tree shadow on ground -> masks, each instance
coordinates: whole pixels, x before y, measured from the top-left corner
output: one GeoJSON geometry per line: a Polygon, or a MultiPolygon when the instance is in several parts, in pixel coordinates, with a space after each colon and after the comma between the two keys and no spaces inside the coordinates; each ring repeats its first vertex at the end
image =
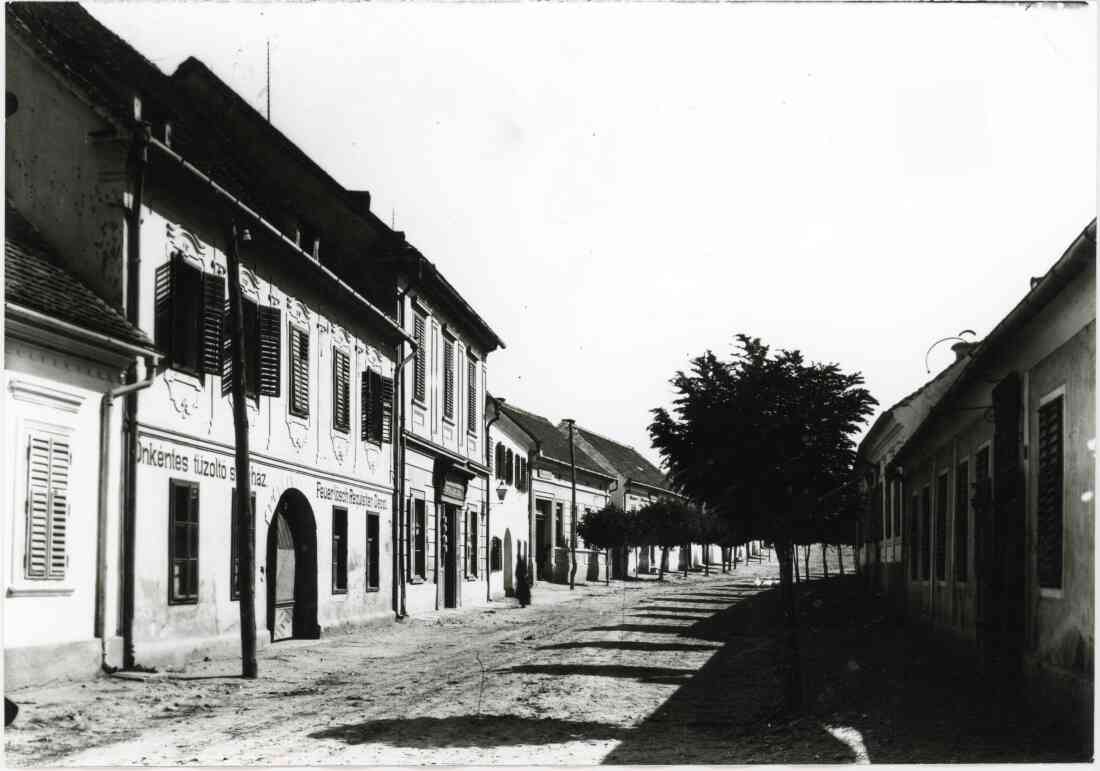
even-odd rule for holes
{"type": "Polygon", "coordinates": [[[636,606],[636,610],[681,613],[689,613],[701,614],[694,617],[700,619],[705,617],[704,614],[716,612],[722,608],[703,608],[695,606],[683,607],[685,606],[647,604],[640,604],[636,606]]]}
{"type": "Polygon", "coordinates": [[[698,616],[694,616],[680,615],[668,613],[634,613],[629,615],[632,618],[648,618],[680,621],[695,622],[702,619],[698,616]]]}
{"type": "Polygon", "coordinates": [[[428,749],[432,748],[463,747],[489,748],[518,745],[539,745],[581,740],[603,740],[620,738],[629,730],[605,723],[507,715],[462,715],[442,718],[426,717],[380,719],[336,726],[309,734],[310,739],[334,739],[350,745],[377,743],[393,747],[428,749]]]}
{"type": "Polygon", "coordinates": [[[716,646],[698,645],[682,643],[660,642],[649,642],[625,640],[620,641],[610,640],[600,640],[598,641],[580,641],[550,644],[539,646],[537,650],[575,650],[588,648],[608,650],[626,650],[644,652],[671,651],[693,652],[718,650],[716,646]]]}
{"type": "Polygon", "coordinates": [[[633,679],[643,683],[668,684],[681,685],[695,673],[694,669],[601,664],[529,664],[494,670],[498,672],[508,672],[562,676],[594,676],[633,679]]]}
{"type": "Polygon", "coordinates": [[[594,632],[617,632],[657,634],[680,634],[685,631],[685,627],[679,626],[673,626],[665,624],[661,625],[620,623],[622,624],[587,628],[579,631],[594,632]]]}
{"type": "Polygon", "coordinates": [[[649,604],[669,602],[684,602],[696,604],[708,604],[715,605],[730,602],[723,599],[703,599],[699,597],[676,595],[659,595],[652,598],[647,598],[639,601],[639,604],[649,604]]]}

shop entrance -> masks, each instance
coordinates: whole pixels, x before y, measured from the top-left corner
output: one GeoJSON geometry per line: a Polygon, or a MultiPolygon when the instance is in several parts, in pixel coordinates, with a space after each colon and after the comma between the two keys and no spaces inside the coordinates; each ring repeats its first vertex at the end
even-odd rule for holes
{"type": "Polygon", "coordinates": [[[547,581],[551,580],[553,567],[552,554],[553,545],[551,527],[551,501],[543,499],[536,499],[536,575],[538,580],[547,581]]]}
{"type": "Polygon", "coordinates": [[[443,504],[443,519],[441,559],[444,582],[444,607],[449,608],[457,607],[457,545],[460,541],[458,507],[450,504],[443,504]]]}
{"type": "Polygon", "coordinates": [[[317,570],[316,525],[310,503],[300,491],[292,488],[283,492],[268,528],[266,561],[267,619],[272,641],[294,638],[314,639],[319,637],[319,626],[317,622],[317,570]]]}

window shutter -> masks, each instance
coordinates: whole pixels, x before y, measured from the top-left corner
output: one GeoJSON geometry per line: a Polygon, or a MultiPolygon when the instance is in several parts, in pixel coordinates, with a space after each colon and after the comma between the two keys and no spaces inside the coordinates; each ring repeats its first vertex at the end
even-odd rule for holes
{"type": "Polygon", "coordinates": [[[67,565],[67,529],[69,508],[68,491],[69,468],[71,460],[69,445],[66,440],[31,434],[28,447],[27,536],[25,575],[29,578],[60,580],[65,577],[67,565]]]}
{"type": "Polygon", "coordinates": [[[380,376],[381,392],[381,441],[384,443],[390,443],[393,439],[393,416],[394,382],[393,378],[380,376]]]}
{"type": "Polygon", "coordinates": [[[477,374],[476,361],[472,359],[468,359],[467,374],[467,380],[468,402],[467,407],[468,413],[468,432],[476,435],[478,431],[477,388],[477,374]]]}
{"type": "Polygon", "coordinates": [[[1062,444],[1063,398],[1059,397],[1040,407],[1038,418],[1038,473],[1037,560],[1039,586],[1043,588],[1061,588],[1062,583],[1063,517],[1063,449],[1062,444]]]}
{"type": "Polygon", "coordinates": [[[282,316],[280,309],[262,305],[259,309],[258,392],[261,396],[277,397],[281,396],[281,373],[280,369],[282,316]]]}
{"type": "Polygon", "coordinates": [[[229,329],[229,314],[230,308],[228,299],[225,300],[222,318],[222,331],[221,335],[222,353],[221,393],[224,398],[231,393],[232,373],[232,365],[231,348],[232,336],[229,329]]]}
{"type": "Polygon", "coordinates": [[[222,353],[223,309],[225,305],[225,277],[206,273],[202,276],[202,343],[201,369],[203,373],[213,375],[220,374],[222,370],[222,353]]]}
{"type": "Polygon", "coordinates": [[[201,270],[185,262],[182,256],[178,253],[173,257],[172,280],[172,311],[173,363],[188,371],[199,372],[203,363],[204,315],[204,275],[201,270]]]}
{"type": "Polygon", "coordinates": [[[154,331],[155,342],[158,348],[165,353],[169,361],[174,361],[173,338],[173,296],[173,278],[175,271],[176,260],[172,259],[156,268],[155,275],[155,297],[154,306],[155,310],[154,331]]]}
{"type": "Polygon", "coordinates": [[[350,372],[348,355],[341,351],[333,350],[333,424],[336,429],[343,432],[348,432],[350,428],[350,372]]]}
{"type": "Polygon", "coordinates": [[[292,326],[290,337],[290,361],[289,374],[291,381],[290,386],[291,412],[300,417],[309,417],[309,333],[292,326]]]}
{"type": "Polygon", "coordinates": [[[416,315],[414,321],[414,337],[417,344],[414,369],[414,398],[424,403],[426,396],[426,360],[427,353],[425,345],[425,320],[421,315],[416,315]]]}
{"type": "Polygon", "coordinates": [[[508,449],[506,452],[506,466],[505,479],[509,485],[514,484],[514,455],[512,450],[508,449]]]}
{"type": "Polygon", "coordinates": [[[444,416],[453,419],[455,410],[455,361],[454,350],[455,346],[453,341],[445,338],[444,341],[444,416]]]}
{"type": "Polygon", "coordinates": [[[370,434],[369,430],[371,422],[372,392],[371,389],[372,385],[370,375],[372,371],[368,370],[361,373],[361,429],[360,434],[361,441],[368,441],[370,434]]]}

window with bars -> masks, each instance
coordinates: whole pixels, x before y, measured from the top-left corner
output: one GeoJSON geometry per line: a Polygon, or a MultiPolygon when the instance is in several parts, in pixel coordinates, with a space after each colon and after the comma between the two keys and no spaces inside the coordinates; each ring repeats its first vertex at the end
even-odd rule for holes
{"type": "Polygon", "coordinates": [[[69,512],[68,486],[71,463],[70,445],[67,439],[49,434],[31,433],[28,438],[28,472],[26,502],[26,548],[24,556],[24,574],[27,579],[59,581],[65,579],[67,570],[67,543],[69,512]]]}
{"type": "Polygon", "coordinates": [[[289,410],[292,415],[303,418],[308,418],[310,413],[309,402],[310,385],[309,366],[310,357],[309,353],[310,345],[309,334],[306,329],[291,325],[290,329],[289,344],[289,410]]]}
{"type": "Polygon", "coordinates": [[[370,592],[380,591],[380,541],[379,516],[374,514],[367,514],[366,523],[366,564],[365,568],[366,590],[370,592]]]}
{"type": "Polygon", "coordinates": [[[490,572],[500,572],[502,569],[502,556],[501,539],[495,536],[491,539],[490,550],[490,572]]]}
{"type": "Polygon", "coordinates": [[[467,359],[467,407],[468,423],[467,428],[470,435],[476,436],[478,432],[477,361],[473,357],[467,359]]]}
{"type": "MultiPolygon", "coordinates": [[[[230,600],[239,600],[240,595],[239,588],[239,534],[240,520],[235,487],[231,491],[231,525],[230,548],[231,557],[230,574],[230,600]]],[[[250,494],[250,503],[253,515],[255,515],[255,508],[256,496],[254,492],[250,494]]]]}
{"type": "Polygon", "coordinates": [[[426,501],[419,498],[413,500],[413,515],[412,519],[411,548],[413,559],[413,577],[424,580],[426,576],[426,501]]]}
{"type": "Polygon", "coordinates": [[[347,509],[339,507],[333,507],[332,514],[332,594],[347,594],[347,563],[348,559],[347,526],[347,509]]]}
{"type": "Polygon", "coordinates": [[[384,377],[376,371],[368,370],[362,373],[361,386],[361,440],[377,444],[392,442],[392,427],[394,384],[393,378],[384,377]]]}
{"type": "MultiPolygon", "coordinates": [[[[246,298],[242,298],[243,327],[245,342],[244,360],[245,366],[245,396],[252,398],[263,396],[278,397],[281,392],[280,361],[282,318],[280,309],[267,306],[261,306],[246,298]]],[[[230,331],[229,309],[227,302],[222,317],[222,328],[221,388],[223,397],[231,393],[233,359],[231,350],[232,338],[230,331]]]]}
{"type": "Polygon", "coordinates": [[[443,375],[444,395],[443,414],[445,418],[453,420],[455,416],[455,341],[445,337],[443,344],[444,353],[443,360],[443,375]]]}
{"type": "Polygon", "coordinates": [[[421,314],[414,314],[414,336],[416,347],[414,363],[413,398],[422,404],[426,402],[426,379],[427,357],[426,334],[426,320],[421,314]]]}
{"type": "Polygon", "coordinates": [[[332,421],[334,430],[347,434],[350,430],[350,360],[348,354],[337,348],[333,348],[332,382],[333,386],[332,397],[332,421]]]}
{"type": "Polygon", "coordinates": [[[954,529],[955,562],[954,573],[956,583],[966,583],[968,576],[968,537],[969,501],[969,465],[968,461],[962,461],[956,468],[955,490],[954,529]]]}
{"type": "Polygon", "coordinates": [[[949,480],[947,474],[942,474],[937,478],[935,507],[936,511],[934,536],[935,550],[935,574],[937,580],[946,580],[946,539],[949,492],[949,480]]]}
{"type": "Polygon", "coordinates": [[[165,353],[165,363],[175,369],[193,374],[221,374],[222,318],[225,290],[225,277],[203,272],[202,269],[186,260],[181,253],[175,253],[169,261],[159,266],[155,272],[154,334],[157,347],[165,353]]]}
{"type": "Polygon", "coordinates": [[[169,501],[169,604],[196,604],[198,600],[199,577],[198,568],[199,558],[198,547],[199,525],[199,486],[197,482],[171,479],[169,501]]]}
{"type": "Polygon", "coordinates": [[[1041,405],[1038,414],[1038,466],[1037,553],[1038,581],[1041,589],[1061,589],[1063,580],[1063,479],[1064,459],[1063,436],[1063,418],[1064,400],[1062,396],[1057,396],[1041,405]]]}

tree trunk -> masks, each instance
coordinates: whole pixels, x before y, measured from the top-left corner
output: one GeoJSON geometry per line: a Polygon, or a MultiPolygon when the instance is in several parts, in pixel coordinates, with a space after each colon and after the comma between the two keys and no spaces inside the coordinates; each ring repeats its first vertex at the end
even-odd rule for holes
{"type": "Polygon", "coordinates": [[[658,580],[663,582],[667,559],[666,558],[667,553],[664,547],[660,547],[661,549],[661,555],[659,559],[658,580]]]}
{"type": "Polygon", "coordinates": [[[803,554],[804,558],[804,565],[805,569],[804,574],[805,580],[808,582],[810,579],[810,569],[809,565],[810,555],[810,546],[808,543],[804,548],[803,554]]]}
{"type": "Polygon", "coordinates": [[[829,577],[827,562],[828,543],[822,543],[821,546],[822,558],[823,574],[826,579],[829,577]]]}
{"type": "Polygon", "coordinates": [[[609,587],[612,569],[612,549],[605,549],[605,584],[609,587]]]}
{"type": "Polygon", "coordinates": [[[231,393],[235,440],[235,463],[238,528],[237,534],[239,607],[242,663],[242,677],[252,679],[258,676],[256,650],[254,542],[254,514],[252,510],[249,459],[248,420],[245,402],[246,380],[244,348],[245,344],[242,295],[240,283],[236,224],[228,224],[226,229],[228,247],[226,251],[228,280],[230,353],[232,362],[231,393]]]}
{"type": "Polygon", "coordinates": [[[710,545],[706,544],[703,548],[703,557],[704,575],[709,577],[709,567],[710,545]]]}
{"type": "MultiPolygon", "coordinates": [[[[793,569],[794,583],[796,584],[800,582],[799,565],[797,546],[791,546],[794,550],[793,563],[793,569]]],[[[782,555],[780,555],[780,567],[782,572],[782,555]]]]}
{"type": "Polygon", "coordinates": [[[689,544],[686,549],[683,560],[684,564],[683,572],[684,578],[688,577],[691,564],[691,549],[689,544]]]}
{"type": "Polygon", "coordinates": [[[792,577],[792,565],[797,571],[797,556],[791,543],[775,543],[780,566],[781,603],[783,612],[786,643],[783,647],[783,681],[784,705],[788,712],[797,712],[802,708],[803,696],[796,599],[792,577]]]}
{"type": "Polygon", "coordinates": [[[838,554],[838,560],[839,572],[841,576],[845,576],[845,572],[843,556],[843,544],[839,544],[837,548],[838,554]]]}

